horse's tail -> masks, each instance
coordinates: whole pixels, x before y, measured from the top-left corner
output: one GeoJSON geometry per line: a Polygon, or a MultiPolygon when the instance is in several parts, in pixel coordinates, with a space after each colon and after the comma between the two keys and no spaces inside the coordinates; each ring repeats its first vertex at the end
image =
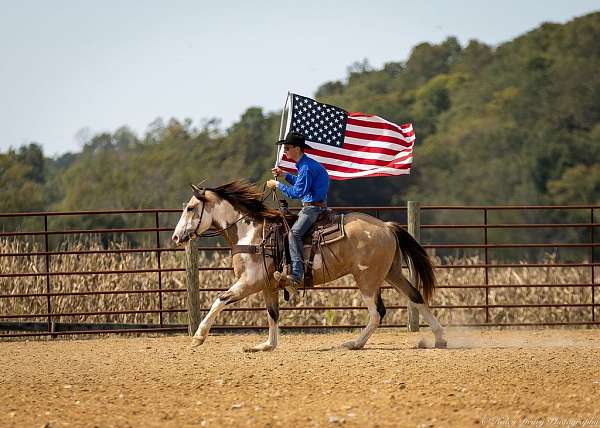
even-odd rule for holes
{"type": "MultiPolygon", "coordinates": [[[[431,262],[428,255],[425,250],[400,224],[393,222],[387,222],[387,224],[393,231],[397,240],[398,247],[410,268],[415,273],[417,284],[413,284],[416,286],[420,283],[422,284],[423,296],[424,300],[428,303],[433,294],[436,284],[436,280],[431,262]]],[[[395,263],[400,262],[397,259],[395,263]]]]}

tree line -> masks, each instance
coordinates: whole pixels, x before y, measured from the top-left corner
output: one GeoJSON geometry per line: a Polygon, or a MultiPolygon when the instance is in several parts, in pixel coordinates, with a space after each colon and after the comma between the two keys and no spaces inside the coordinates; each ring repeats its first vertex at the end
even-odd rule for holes
{"type": "MultiPolygon", "coordinates": [[[[438,44],[422,43],[414,47],[407,61],[389,62],[379,69],[371,67],[366,59],[351,65],[344,80],[325,82],[314,94],[316,99],[349,110],[376,114],[396,123],[413,122],[417,137],[411,176],[361,179],[332,183],[329,200],[332,205],[379,205],[402,204],[411,199],[427,204],[565,204],[600,203],[600,28],[600,13],[593,13],[562,24],[546,23],[502,45],[490,46],[474,39],[463,45],[453,36],[438,44]]],[[[280,112],[267,112],[260,107],[249,107],[231,127],[221,130],[216,120],[205,121],[196,127],[191,119],[154,120],[140,137],[125,126],[112,133],[94,134],[79,152],[52,158],[44,156],[41,146],[34,143],[0,153],[0,212],[26,211],[177,207],[190,196],[187,184],[208,176],[211,185],[242,177],[259,183],[267,179],[274,160],[274,144],[279,132],[280,112]]]]}

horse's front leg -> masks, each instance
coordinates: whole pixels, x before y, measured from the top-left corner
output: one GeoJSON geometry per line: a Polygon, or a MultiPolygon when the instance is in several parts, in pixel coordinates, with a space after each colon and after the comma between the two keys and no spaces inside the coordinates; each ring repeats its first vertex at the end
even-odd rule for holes
{"type": "Polygon", "coordinates": [[[245,348],[245,352],[272,351],[277,347],[279,331],[278,329],[279,307],[279,294],[277,289],[265,288],[263,291],[263,295],[267,310],[268,315],[269,331],[268,340],[253,347],[245,348]]]}
{"type": "Polygon", "coordinates": [[[249,295],[257,291],[240,280],[239,280],[226,291],[220,294],[213,303],[210,310],[201,322],[196,332],[193,337],[192,344],[192,348],[203,344],[211,328],[220,312],[228,305],[240,300],[249,295]]]}

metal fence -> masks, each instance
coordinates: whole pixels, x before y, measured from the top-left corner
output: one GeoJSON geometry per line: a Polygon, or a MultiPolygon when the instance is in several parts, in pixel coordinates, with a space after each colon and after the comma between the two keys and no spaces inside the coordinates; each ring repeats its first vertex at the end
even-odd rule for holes
{"type": "MultiPolygon", "coordinates": [[[[183,248],[174,248],[167,243],[179,210],[171,209],[134,210],[28,213],[0,213],[0,220],[36,218],[43,227],[33,230],[4,231],[0,233],[0,241],[38,239],[40,245],[33,250],[18,252],[0,251],[0,266],[5,266],[4,260],[26,257],[36,260],[27,271],[14,272],[0,271],[0,301],[18,302],[36,298],[45,300],[44,309],[33,312],[0,312],[0,337],[33,336],[50,336],[82,334],[159,332],[188,331],[186,322],[173,323],[166,319],[175,314],[186,315],[187,307],[165,307],[164,298],[172,293],[187,293],[186,287],[164,287],[164,274],[185,271],[183,248]],[[152,295],[157,300],[154,308],[76,312],[52,306],[53,299],[82,296],[139,295],[152,295]],[[153,286],[144,289],[90,290],[80,291],[72,290],[52,291],[57,277],[93,278],[102,275],[117,275],[124,280],[130,274],[154,275],[153,286]],[[60,258],[72,255],[90,255],[98,258],[125,253],[154,254],[154,265],[101,270],[61,270],[60,258]],[[132,234],[143,234],[142,244],[135,248],[65,249],[50,244],[50,240],[70,236],[132,234]],[[49,219],[81,216],[143,216],[146,223],[153,222],[152,227],[95,228],[49,228],[49,219]],[[108,317],[126,314],[156,315],[156,322],[149,323],[97,322],[61,322],[56,320],[72,317],[108,317]],[[17,292],[10,284],[28,277],[44,278],[44,289],[36,292],[17,292]],[[167,267],[161,263],[161,255],[180,251],[180,265],[167,267]]],[[[594,213],[600,209],[599,205],[571,206],[420,206],[419,230],[424,247],[433,255],[479,251],[481,261],[473,263],[443,263],[443,258],[437,258],[436,272],[460,269],[482,272],[481,283],[459,284],[448,283],[438,286],[442,290],[483,290],[484,301],[474,304],[431,304],[434,312],[463,310],[481,313],[481,322],[471,322],[466,324],[478,326],[551,325],[597,325],[596,276],[598,269],[594,249],[600,245],[595,239],[594,231],[600,224],[595,222],[594,213]],[[553,283],[501,284],[490,281],[490,272],[512,268],[573,268],[585,270],[587,279],[573,283],[553,283]],[[521,288],[589,289],[584,301],[575,303],[566,301],[525,303],[517,300],[503,303],[491,302],[491,291],[508,287],[521,288]],[[548,322],[499,322],[493,319],[492,311],[511,308],[527,309],[538,308],[577,308],[586,312],[584,316],[548,322]],[[498,257],[491,257],[491,251],[502,250],[518,251],[549,248],[576,250],[579,260],[556,261],[500,262],[498,257]],[[494,242],[507,231],[558,230],[568,231],[580,240],[576,242],[494,242]],[[498,212],[505,213],[515,212],[530,218],[534,212],[559,213],[568,212],[586,220],[566,222],[493,222],[489,218],[498,212]],[[480,219],[469,222],[429,223],[420,221],[453,212],[461,212],[461,219],[480,219]],[[452,238],[450,232],[479,238],[480,242],[446,242],[452,238]]],[[[407,207],[334,207],[338,211],[362,211],[384,219],[393,219],[407,225],[407,207]]],[[[335,305],[305,306],[281,307],[281,309],[322,311],[355,310],[363,307],[354,305],[335,305]]],[[[362,327],[359,323],[350,324],[330,323],[326,325],[283,325],[284,329],[362,327]]],[[[246,325],[216,325],[214,329],[249,329],[268,328],[262,324],[246,325]]],[[[315,287],[309,292],[333,292],[353,288],[349,286],[315,287]]],[[[201,266],[199,272],[232,270],[232,267],[201,266]]],[[[199,251],[230,251],[225,246],[199,246],[199,251]]],[[[238,311],[257,311],[263,308],[239,306],[227,310],[238,311]]],[[[226,290],[218,287],[204,287],[199,292],[204,293],[226,290]]],[[[405,327],[406,323],[391,322],[383,325],[390,327],[405,327]]],[[[405,311],[406,305],[397,304],[387,308],[405,311]]]]}

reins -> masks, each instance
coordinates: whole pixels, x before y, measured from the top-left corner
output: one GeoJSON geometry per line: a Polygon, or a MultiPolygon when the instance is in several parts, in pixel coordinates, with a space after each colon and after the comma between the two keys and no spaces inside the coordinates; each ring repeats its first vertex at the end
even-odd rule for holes
{"type": "MultiPolygon", "coordinates": [[[[203,201],[203,205],[198,224],[195,229],[193,233],[197,238],[204,237],[214,237],[218,236],[223,232],[229,229],[234,226],[241,221],[249,217],[251,213],[247,213],[234,222],[230,225],[224,228],[210,232],[203,232],[202,234],[198,234],[197,231],[201,224],[202,218],[205,208],[206,203],[207,202],[203,201]]],[[[274,195],[274,191],[272,190],[260,201],[263,202],[272,194],[274,195]]],[[[265,187],[263,187],[263,195],[265,190],[265,187]]]]}
{"type": "Polygon", "coordinates": [[[272,197],[273,195],[273,200],[277,203],[283,222],[285,228],[287,233],[289,233],[291,229],[289,225],[283,209],[280,201],[277,197],[275,189],[274,188],[271,192],[272,197]]]}

